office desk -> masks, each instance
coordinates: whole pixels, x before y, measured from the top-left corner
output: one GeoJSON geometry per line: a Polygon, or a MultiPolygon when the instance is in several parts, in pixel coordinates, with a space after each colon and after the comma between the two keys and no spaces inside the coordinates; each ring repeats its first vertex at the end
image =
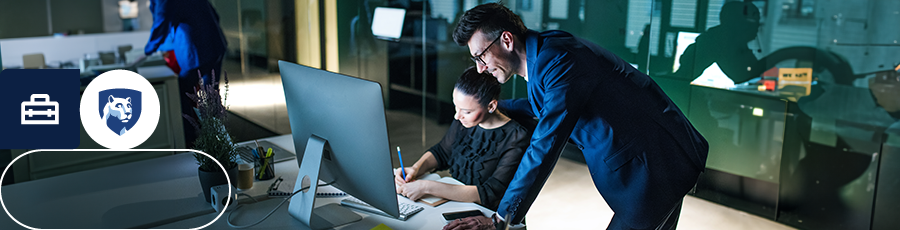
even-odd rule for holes
{"type": "MultiPolygon", "coordinates": [[[[204,199],[197,176],[197,164],[191,153],[182,153],[174,155],[69,174],[0,187],[0,196],[6,209],[21,223],[38,228],[194,228],[208,223],[218,214],[204,199]]],[[[439,213],[462,210],[480,209],[485,215],[493,212],[473,203],[448,202],[436,208],[424,205],[426,209],[404,222],[386,217],[358,212],[364,217],[362,221],[339,227],[343,229],[368,229],[382,222],[394,229],[437,229],[445,224],[439,213]]],[[[260,229],[305,228],[301,222],[289,216],[286,203],[266,221],[254,227],[260,229]]],[[[238,224],[251,222],[271,210],[280,200],[272,199],[243,207],[235,218],[238,224]]],[[[281,175],[288,184],[281,185],[281,191],[293,191],[289,185],[295,180],[298,169],[295,159],[274,164],[277,175],[281,175]]],[[[290,134],[265,139],[288,150],[294,150],[290,134]]],[[[12,220],[7,214],[0,217],[0,229],[25,229],[12,220]]],[[[227,212],[217,221],[206,229],[229,228],[225,220],[227,212]]],[[[317,199],[317,206],[340,201],[340,198],[317,199]]],[[[273,180],[255,182],[253,188],[267,188],[273,180]]],[[[401,202],[412,202],[403,197],[401,202]]]]}
{"type": "MultiPolygon", "coordinates": [[[[4,206],[10,214],[23,224],[38,228],[146,228],[180,219],[214,212],[211,206],[203,199],[197,175],[197,164],[192,154],[184,153],[164,157],[84,171],[0,187],[4,206]]],[[[0,229],[25,229],[16,223],[6,214],[0,217],[0,229]]],[[[76,154],[80,152],[70,152],[76,154]]]]}
{"type": "MultiPolygon", "coordinates": [[[[494,212],[474,203],[450,202],[436,207],[432,207],[421,203],[415,203],[426,208],[421,212],[416,214],[405,221],[398,220],[388,217],[350,209],[364,218],[360,221],[336,227],[335,229],[370,229],[382,223],[395,230],[406,229],[440,229],[447,224],[440,213],[478,209],[485,215],[490,217],[494,212]]],[[[271,199],[246,205],[237,210],[232,221],[235,225],[244,225],[252,223],[258,220],[277,206],[281,199],[271,199]]],[[[288,214],[288,203],[285,203],[267,219],[261,223],[248,229],[310,229],[288,214]]],[[[156,227],[162,229],[179,229],[192,228],[206,224],[214,219],[217,213],[208,214],[156,227]]],[[[208,226],[207,229],[229,229],[226,219],[230,211],[228,211],[214,223],[208,226]]],[[[331,203],[338,203],[349,196],[334,198],[317,198],[316,207],[331,203]]],[[[413,203],[409,199],[399,196],[400,202],[413,203]]]]}
{"type": "Polygon", "coordinates": [[[785,127],[790,113],[787,109],[789,105],[797,103],[783,99],[775,92],[762,92],[754,90],[742,90],[726,89],[695,85],[691,85],[691,96],[690,107],[686,114],[694,126],[707,140],[710,144],[706,168],[777,184],[781,169],[780,159],[784,142],[785,127]]]}
{"type": "MultiPolygon", "coordinates": [[[[435,208],[421,203],[415,204],[426,208],[421,212],[416,214],[405,221],[361,211],[353,210],[364,218],[360,221],[337,227],[337,229],[370,229],[382,223],[395,230],[404,229],[439,229],[446,224],[441,213],[457,211],[479,209],[488,217],[495,212],[476,204],[450,201],[435,208]]],[[[245,205],[238,210],[233,217],[233,222],[237,225],[245,225],[256,221],[277,206],[281,199],[276,198],[245,205]]],[[[265,221],[249,229],[309,229],[304,224],[290,216],[288,209],[289,203],[285,203],[265,221]]],[[[281,175],[286,183],[279,190],[284,191],[293,191],[292,185],[296,179],[298,168],[294,159],[276,164],[276,174],[281,175]]],[[[194,228],[208,223],[213,220],[218,213],[211,213],[155,227],[153,228],[174,229],[194,228]]],[[[295,149],[290,135],[283,135],[267,139],[271,142],[290,151],[295,149]]],[[[225,229],[230,228],[226,221],[229,211],[214,223],[207,227],[207,229],[225,229]]],[[[348,196],[331,198],[317,198],[315,206],[319,207],[331,203],[338,203],[348,196]]],[[[410,199],[397,195],[399,201],[406,203],[413,203],[410,199]]],[[[255,188],[260,185],[254,185],[255,188]]]]}
{"type": "MultiPolygon", "coordinates": [[[[699,178],[695,196],[755,214],[802,229],[874,229],[876,221],[890,222],[891,218],[876,218],[880,212],[894,214],[887,207],[896,209],[897,201],[887,201],[885,194],[896,194],[896,188],[889,187],[896,182],[896,160],[892,158],[892,148],[886,143],[885,130],[891,124],[878,119],[876,106],[868,90],[849,86],[827,86],[821,95],[806,97],[794,102],[778,92],[760,92],[752,90],[732,90],[692,85],[689,117],[697,130],[711,143],[706,168],[710,169],[699,178]]],[[[883,117],[889,117],[882,108],[883,117]]]]}

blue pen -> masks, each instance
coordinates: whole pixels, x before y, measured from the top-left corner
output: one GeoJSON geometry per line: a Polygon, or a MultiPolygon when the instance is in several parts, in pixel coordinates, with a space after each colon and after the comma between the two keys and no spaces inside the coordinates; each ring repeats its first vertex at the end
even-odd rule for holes
{"type": "Polygon", "coordinates": [[[254,156],[255,156],[258,160],[259,156],[256,149],[252,149],[252,152],[254,156]]]}
{"type": "Polygon", "coordinates": [[[400,151],[400,147],[398,146],[397,145],[397,150],[399,159],[401,166],[402,167],[400,167],[403,179],[406,180],[406,176],[405,171],[403,167],[402,156],[400,151]]]}

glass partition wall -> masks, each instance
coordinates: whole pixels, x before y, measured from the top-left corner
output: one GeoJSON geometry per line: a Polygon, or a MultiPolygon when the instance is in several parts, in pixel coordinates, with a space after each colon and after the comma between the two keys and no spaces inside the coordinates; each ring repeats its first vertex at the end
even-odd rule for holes
{"type": "MultiPolygon", "coordinates": [[[[322,56],[322,68],[378,81],[383,84],[388,105],[391,110],[411,112],[422,118],[421,124],[433,122],[439,126],[449,124],[454,112],[451,96],[452,88],[458,76],[468,67],[473,65],[467,47],[461,47],[452,41],[451,35],[461,14],[476,5],[496,1],[437,1],[433,0],[379,1],[359,1],[337,1],[334,6],[336,10],[334,18],[336,29],[332,34],[323,28],[322,56]],[[401,36],[397,39],[390,40],[378,39],[372,35],[371,26],[375,7],[388,7],[406,9],[401,36]]],[[[659,12],[659,7],[653,10],[654,1],[595,1],[573,0],[515,0],[502,3],[520,15],[529,28],[541,31],[551,29],[563,29],[574,33],[606,47],[630,62],[647,68],[647,52],[641,53],[637,49],[641,40],[651,41],[649,33],[652,15],[659,12]]],[[[525,97],[525,81],[519,77],[503,85],[502,98],[525,97]]],[[[423,146],[432,144],[443,135],[443,129],[433,132],[428,130],[428,125],[422,125],[419,129],[423,146]]],[[[322,1],[320,17],[328,23],[330,1],[322,1]]]]}
{"type": "MultiPolygon", "coordinates": [[[[460,0],[456,1],[441,0],[369,1],[336,1],[334,19],[337,30],[333,34],[323,29],[323,68],[381,82],[385,90],[385,96],[390,112],[398,115],[411,114],[416,117],[396,120],[410,125],[407,133],[416,133],[405,138],[415,139],[415,146],[408,146],[413,152],[422,152],[439,141],[453,117],[454,109],[451,96],[454,83],[463,70],[474,65],[467,47],[458,46],[451,37],[459,16],[476,5],[495,1],[460,0]],[[388,40],[375,38],[370,30],[375,7],[388,7],[406,9],[401,35],[398,39],[388,40]],[[327,44],[333,41],[337,44],[327,44]]],[[[654,9],[654,1],[519,0],[502,2],[521,16],[527,27],[534,30],[563,29],[602,45],[631,63],[647,68],[648,57],[647,52],[641,53],[638,48],[641,39],[657,44],[650,36],[651,18],[659,18],[659,5],[654,9]]],[[[501,98],[526,97],[525,81],[521,78],[515,78],[503,85],[501,98]]],[[[327,24],[330,1],[322,1],[321,11],[327,24]]]]}
{"type": "MultiPolygon", "coordinates": [[[[219,21],[227,43],[227,49],[222,68],[228,78],[228,89],[227,106],[230,111],[275,133],[283,134],[290,133],[280,76],[278,72],[277,60],[296,62],[299,50],[297,41],[298,29],[296,20],[298,15],[305,16],[306,12],[295,11],[296,2],[292,0],[209,0],[219,15],[219,21]]],[[[270,132],[248,134],[245,136],[260,136],[270,132]]],[[[241,140],[250,138],[237,136],[241,140]]]]}
{"type": "MultiPolygon", "coordinates": [[[[502,3],[521,16],[529,30],[564,30],[603,46],[654,78],[711,144],[707,167],[692,195],[799,228],[824,229],[882,229],[899,224],[897,216],[900,162],[897,157],[900,111],[897,66],[900,62],[900,32],[893,25],[900,20],[900,1],[886,0],[843,1],[831,0],[762,0],[740,1],[714,0],[509,0],[502,3]]],[[[456,45],[450,37],[460,15],[476,5],[493,1],[469,0],[346,0],[330,1],[300,0],[288,1],[212,0],[222,17],[222,25],[229,40],[229,58],[225,67],[232,77],[232,110],[280,133],[289,133],[277,69],[274,60],[285,60],[380,82],[384,88],[392,146],[403,143],[404,153],[421,153],[441,138],[454,113],[451,97],[453,84],[464,69],[473,65],[467,48],[456,45]],[[381,40],[371,33],[375,7],[390,7],[406,9],[400,38],[381,40]],[[260,105],[259,101],[276,101],[270,105],[260,105]]],[[[525,81],[517,77],[503,86],[503,98],[526,97],[525,81]]]]}
{"type": "Polygon", "coordinates": [[[711,143],[706,173],[702,175],[694,195],[803,229],[887,229],[898,224],[895,212],[897,188],[897,161],[891,156],[896,154],[896,144],[892,140],[898,131],[900,115],[897,66],[900,62],[900,31],[889,26],[900,19],[900,2],[879,0],[849,2],[821,0],[769,0],[763,1],[674,0],[660,2],[660,26],[656,37],[658,46],[651,45],[649,72],[687,114],[692,122],[711,143]]]}

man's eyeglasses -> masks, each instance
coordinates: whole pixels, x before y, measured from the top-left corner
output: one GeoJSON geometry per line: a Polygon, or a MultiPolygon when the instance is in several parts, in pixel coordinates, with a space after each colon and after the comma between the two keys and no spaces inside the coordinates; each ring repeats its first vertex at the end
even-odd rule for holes
{"type": "Polygon", "coordinates": [[[483,66],[487,65],[486,64],[486,62],[481,58],[488,50],[491,46],[499,40],[502,36],[499,36],[494,40],[484,49],[479,54],[472,57],[470,57],[474,62],[483,66]]]}

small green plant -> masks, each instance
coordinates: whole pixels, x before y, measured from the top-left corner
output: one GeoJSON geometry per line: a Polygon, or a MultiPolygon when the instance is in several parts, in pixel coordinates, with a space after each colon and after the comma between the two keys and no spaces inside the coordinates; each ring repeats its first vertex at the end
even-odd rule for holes
{"type": "MultiPolygon", "coordinates": [[[[187,114],[182,114],[198,132],[198,136],[194,143],[194,149],[202,151],[210,155],[227,169],[237,166],[235,145],[231,136],[224,125],[227,117],[225,102],[227,101],[228,89],[228,82],[227,73],[223,73],[225,93],[224,100],[220,94],[218,87],[218,82],[214,80],[211,84],[207,84],[201,81],[199,90],[194,94],[186,93],[191,100],[197,103],[198,116],[199,120],[187,114]]],[[[219,166],[211,158],[198,153],[193,154],[199,165],[200,170],[211,172],[219,170],[219,166]]],[[[212,75],[215,76],[214,70],[212,75]]]]}

